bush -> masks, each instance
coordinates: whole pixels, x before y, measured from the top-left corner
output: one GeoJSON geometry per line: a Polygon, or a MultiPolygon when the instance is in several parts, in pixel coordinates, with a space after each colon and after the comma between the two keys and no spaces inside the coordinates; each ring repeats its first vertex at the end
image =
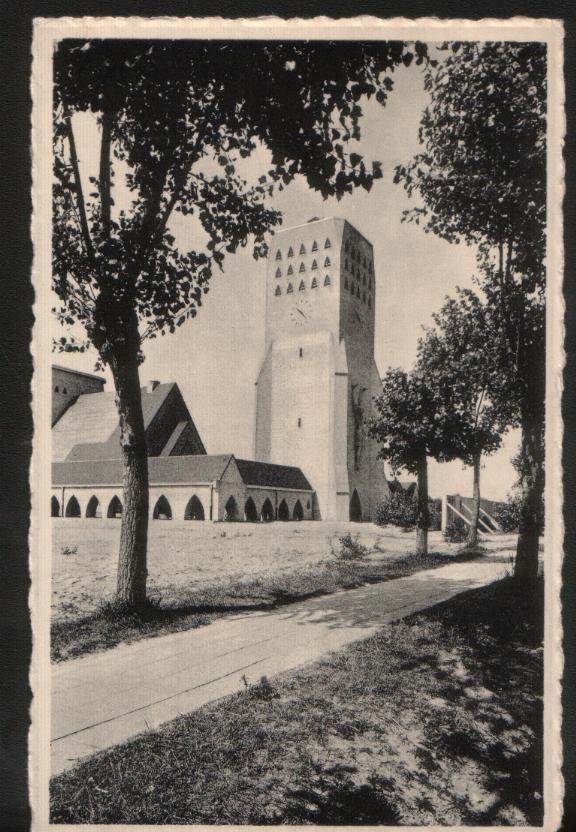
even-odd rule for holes
{"type": "Polygon", "coordinates": [[[430,516],[429,531],[437,531],[441,529],[442,515],[442,498],[429,498],[429,512],[430,516]]]}
{"type": "Polygon", "coordinates": [[[360,543],[359,544],[358,535],[352,537],[351,533],[337,538],[341,549],[335,554],[340,560],[351,561],[364,560],[368,555],[368,548],[360,543]]]}
{"type": "MultiPolygon", "coordinates": [[[[377,507],[376,514],[376,523],[380,525],[391,525],[398,526],[404,530],[411,530],[416,526],[418,510],[416,494],[399,491],[394,493],[377,507]]],[[[429,498],[428,504],[430,517],[429,530],[439,530],[441,526],[442,504],[440,499],[429,498]]]]}
{"type": "Polygon", "coordinates": [[[468,532],[467,528],[459,527],[461,526],[449,525],[445,530],[443,534],[444,539],[448,542],[453,543],[462,543],[467,540],[468,532]]]}
{"type": "Polygon", "coordinates": [[[376,510],[376,523],[379,525],[394,525],[402,528],[409,529],[413,528],[416,524],[417,518],[417,500],[415,496],[402,491],[398,491],[391,494],[389,498],[379,504],[376,510]]]}
{"type": "MultiPolygon", "coordinates": [[[[519,529],[522,499],[520,495],[508,495],[506,503],[501,503],[492,512],[496,520],[501,526],[503,531],[507,533],[517,533],[519,529]]],[[[544,530],[544,505],[542,501],[540,512],[540,533],[542,534],[544,530]]]]}

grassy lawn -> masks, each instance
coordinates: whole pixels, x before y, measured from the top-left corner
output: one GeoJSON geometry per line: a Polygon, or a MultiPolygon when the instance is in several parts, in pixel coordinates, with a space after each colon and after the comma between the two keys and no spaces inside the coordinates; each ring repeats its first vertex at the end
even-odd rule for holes
{"type": "Polygon", "coordinates": [[[102,601],[92,613],[69,619],[54,618],[51,627],[51,653],[53,661],[59,661],[115,646],[121,643],[197,627],[209,623],[219,617],[249,611],[265,610],[317,595],[410,575],[419,570],[442,566],[449,562],[474,558],[479,553],[469,552],[448,555],[433,553],[424,558],[411,556],[394,559],[371,559],[365,558],[345,559],[355,553],[339,550],[331,559],[318,563],[306,564],[287,570],[277,571],[272,570],[239,580],[231,576],[212,586],[200,587],[182,585],[169,587],[166,598],[159,597],[159,593],[152,591],[150,605],[142,614],[126,613],[112,603],[102,601]]]}
{"type": "Polygon", "coordinates": [[[302,669],[260,683],[90,759],[51,781],[51,819],[53,823],[339,824],[468,825],[540,825],[542,821],[542,662],[543,606],[542,583],[536,593],[518,592],[509,578],[481,589],[473,590],[401,622],[384,626],[377,634],[302,669]]]}

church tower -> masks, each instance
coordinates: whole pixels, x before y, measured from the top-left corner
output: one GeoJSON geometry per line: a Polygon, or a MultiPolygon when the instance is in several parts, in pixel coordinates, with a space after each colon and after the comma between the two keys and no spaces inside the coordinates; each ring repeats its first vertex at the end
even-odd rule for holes
{"type": "Polygon", "coordinates": [[[363,420],[373,413],[372,399],[382,388],[374,357],[375,279],[372,245],[346,220],[328,217],[277,232],[270,247],[267,271],[265,352],[257,382],[255,436],[255,456],[257,460],[301,467],[316,492],[315,518],[333,520],[374,520],[376,506],[389,494],[382,462],[377,459],[378,446],[363,433],[363,420]]]}

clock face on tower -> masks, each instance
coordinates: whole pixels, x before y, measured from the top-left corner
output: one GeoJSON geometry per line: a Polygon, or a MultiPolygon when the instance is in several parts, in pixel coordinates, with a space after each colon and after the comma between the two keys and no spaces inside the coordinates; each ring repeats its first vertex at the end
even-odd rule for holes
{"type": "Polygon", "coordinates": [[[302,326],[306,323],[309,322],[312,316],[313,307],[309,300],[305,298],[301,298],[295,302],[290,311],[290,317],[295,326],[302,326]]]}

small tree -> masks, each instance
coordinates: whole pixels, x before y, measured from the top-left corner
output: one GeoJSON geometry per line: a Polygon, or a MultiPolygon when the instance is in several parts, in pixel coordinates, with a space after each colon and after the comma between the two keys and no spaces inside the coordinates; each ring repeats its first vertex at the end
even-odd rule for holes
{"type": "Polygon", "coordinates": [[[456,435],[455,413],[450,388],[430,385],[420,368],[408,373],[400,369],[389,369],[383,380],[383,393],[374,399],[377,414],[367,424],[367,431],[380,445],[379,457],[387,461],[390,465],[394,474],[403,470],[417,476],[417,525],[416,555],[426,555],[428,550],[428,531],[430,523],[428,487],[428,456],[443,462],[453,458],[458,451],[452,445],[452,437],[456,435]]]}
{"type": "MultiPolygon", "coordinates": [[[[138,370],[144,340],[170,332],[196,314],[215,267],[221,268],[225,256],[252,240],[254,257],[266,256],[264,237],[281,219],[278,213],[265,207],[264,199],[299,175],[324,196],[345,194],[358,186],[370,189],[374,180],[382,176],[379,161],[367,165],[359,154],[346,151],[348,141],[360,138],[361,99],[373,96],[383,105],[393,84],[387,72],[412,60],[413,52],[400,42],[367,44],[358,42],[318,43],[298,42],[83,40],[61,40],[55,54],[53,287],[61,303],[57,313],[63,325],[82,324],[87,340],[79,345],[60,338],[61,349],[96,347],[101,363],[109,366],[114,380],[124,472],[124,498],[117,587],[119,599],[136,608],[146,600],[148,497],[147,455],[138,370]],[[85,194],[76,144],[74,118],[77,113],[90,113],[99,125],[99,170],[91,193],[85,194]],[[257,184],[250,187],[238,172],[240,164],[259,147],[272,156],[257,184]],[[181,250],[170,225],[177,212],[194,219],[192,250],[181,250]]],[[[414,46],[418,61],[425,59],[425,46],[414,46]]]]}
{"type": "Polygon", "coordinates": [[[517,579],[536,579],[538,560],[539,516],[544,484],[544,405],[545,391],[544,328],[546,181],[546,44],[499,42],[489,43],[456,42],[443,45],[444,59],[426,71],[425,85],[432,99],[421,120],[420,141],[424,148],[408,165],[397,167],[396,181],[402,182],[409,195],[419,194],[424,204],[405,215],[416,222],[425,219],[425,228],[453,243],[465,242],[478,245],[481,282],[490,306],[500,310],[505,330],[509,369],[517,380],[510,393],[518,396],[521,431],[521,487],[523,499],[515,568],[517,579]]]}
{"type": "Polygon", "coordinates": [[[503,435],[509,427],[517,423],[517,397],[510,393],[516,383],[507,363],[505,341],[499,311],[493,312],[472,290],[459,290],[457,298],[448,298],[440,311],[433,316],[437,328],[429,330],[418,346],[418,365],[431,384],[451,387],[459,423],[459,434],[453,438],[460,459],[466,464],[473,466],[473,507],[467,542],[472,546],[477,544],[481,494],[480,477],[482,455],[494,453],[501,445],[503,435]]]}

